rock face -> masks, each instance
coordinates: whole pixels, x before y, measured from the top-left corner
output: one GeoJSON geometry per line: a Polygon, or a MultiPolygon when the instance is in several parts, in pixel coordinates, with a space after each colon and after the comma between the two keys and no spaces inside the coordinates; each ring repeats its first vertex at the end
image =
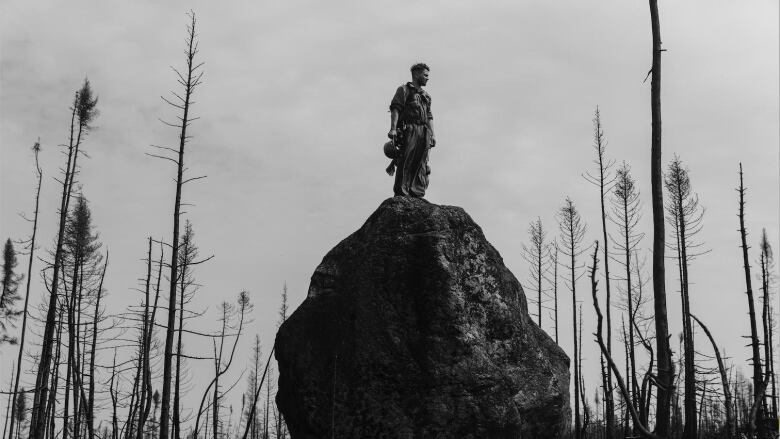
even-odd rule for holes
{"type": "Polygon", "coordinates": [[[524,290],[475,223],[461,208],[435,205],[420,199],[396,197],[384,201],[360,229],[330,251],[313,274],[307,299],[278,330],[275,346],[279,369],[277,403],[293,439],[360,438],[458,438],[562,438],[570,424],[568,356],[529,318],[524,290]]]}

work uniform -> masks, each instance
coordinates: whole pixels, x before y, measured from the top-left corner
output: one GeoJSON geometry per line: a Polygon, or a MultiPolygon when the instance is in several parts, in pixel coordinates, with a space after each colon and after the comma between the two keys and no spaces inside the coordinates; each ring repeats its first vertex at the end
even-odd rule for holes
{"type": "Polygon", "coordinates": [[[428,151],[432,144],[432,132],[429,126],[429,122],[433,117],[431,111],[431,98],[429,94],[409,81],[398,88],[390,104],[390,110],[399,112],[396,142],[401,151],[396,161],[396,169],[395,181],[393,189],[396,196],[402,196],[423,197],[428,186],[430,170],[428,163],[428,151]]]}

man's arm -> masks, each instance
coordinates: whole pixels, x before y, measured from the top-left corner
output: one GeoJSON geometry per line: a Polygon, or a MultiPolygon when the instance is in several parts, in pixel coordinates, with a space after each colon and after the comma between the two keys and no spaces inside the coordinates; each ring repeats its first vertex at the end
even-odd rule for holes
{"type": "Polygon", "coordinates": [[[406,99],[406,95],[407,91],[405,86],[401,84],[397,89],[391,102],[389,107],[391,115],[391,125],[390,129],[388,133],[388,137],[392,139],[397,135],[396,130],[397,125],[400,113],[404,106],[406,99]]]}
{"type": "Polygon", "coordinates": [[[430,132],[431,138],[431,147],[435,147],[436,145],[436,141],[434,128],[433,123],[433,119],[431,118],[432,119],[428,119],[428,128],[430,132]]]}
{"type": "Polygon", "coordinates": [[[396,130],[396,128],[399,116],[399,113],[397,109],[391,109],[390,111],[391,115],[390,120],[391,120],[391,124],[390,129],[388,133],[388,137],[392,139],[397,135],[396,130]]]}

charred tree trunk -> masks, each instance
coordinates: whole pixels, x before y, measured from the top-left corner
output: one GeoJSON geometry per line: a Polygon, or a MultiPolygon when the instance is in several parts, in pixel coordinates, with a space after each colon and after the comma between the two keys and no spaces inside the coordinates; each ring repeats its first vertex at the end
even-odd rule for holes
{"type": "Polygon", "coordinates": [[[690,240],[700,228],[701,216],[697,198],[692,192],[689,175],[679,158],[675,157],[670,164],[665,180],[665,185],[670,196],[667,208],[670,223],[673,227],[676,240],[676,247],[680,285],[683,336],[684,406],[685,421],[683,433],[683,439],[698,439],[698,433],[695,366],[694,361],[695,346],[691,315],[689,289],[690,282],[688,272],[689,262],[694,256],[689,251],[689,246],[695,246],[690,240]]]}
{"type": "MultiPolygon", "coordinates": [[[[180,384],[181,372],[182,340],[184,305],[187,269],[186,258],[184,260],[180,277],[180,290],[178,332],[177,336],[176,359],[175,385],[174,394],[173,429],[174,432],[173,439],[180,439],[180,384]]],[[[185,247],[185,254],[188,250],[185,247]]]]}
{"type": "MultiPolygon", "coordinates": [[[[605,158],[606,143],[600,118],[600,113],[597,106],[593,120],[594,128],[594,145],[597,155],[595,162],[598,168],[598,175],[587,174],[586,179],[599,188],[603,244],[606,300],[605,308],[606,316],[606,343],[608,351],[612,355],[612,331],[611,308],[611,294],[609,268],[609,244],[606,223],[607,217],[605,205],[605,194],[609,183],[607,174],[613,163],[605,158]]],[[[604,399],[605,397],[606,412],[605,416],[606,424],[606,439],[612,439],[615,429],[615,414],[612,387],[612,371],[608,368],[604,379],[605,389],[604,399]]]]}
{"type": "Polygon", "coordinates": [[[731,392],[728,378],[725,366],[719,350],[712,335],[705,324],[694,315],[690,315],[701,327],[710,341],[714,351],[717,362],[723,388],[724,396],[724,404],[726,420],[726,428],[730,438],[736,436],[736,426],[734,418],[731,392]]]}
{"type": "MultiPolygon", "coordinates": [[[[596,241],[592,259],[592,265],[590,271],[591,289],[594,308],[597,314],[597,331],[596,335],[598,344],[602,353],[613,372],[619,388],[624,400],[628,401],[628,391],[617,366],[609,355],[602,334],[603,316],[599,307],[597,293],[598,289],[597,284],[596,273],[598,261],[598,241],[596,241]]],[[[631,404],[627,404],[634,424],[639,430],[642,437],[653,439],[665,439],[666,437],[650,431],[647,426],[639,422],[639,415],[636,410],[631,404]]]]}
{"type": "MultiPolygon", "coordinates": [[[[36,172],[38,179],[36,187],[35,206],[33,220],[33,228],[29,246],[28,266],[27,273],[25,299],[22,314],[22,323],[14,381],[12,393],[12,397],[14,401],[18,391],[25,341],[29,299],[32,273],[32,267],[34,259],[38,220],[40,193],[43,173],[38,160],[38,154],[40,150],[40,141],[37,141],[33,147],[35,159],[36,172]]],[[[13,430],[15,420],[13,416],[10,420],[10,431],[14,431],[13,430]]]]}
{"type": "Polygon", "coordinates": [[[116,374],[116,349],[115,347],[112,369],[112,373],[110,381],[109,390],[109,394],[111,399],[112,411],[111,426],[112,424],[112,434],[111,439],[118,439],[118,435],[119,431],[117,413],[117,397],[115,392],[114,385],[116,374]]]}
{"type": "Polygon", "coordinates": [[[763,298],[763,311],[762,315],[764,342],[765,358],[765,375],[769,376],[773,389],[770,402],[766,407],[766,411],[772,418],[777,419],[775,398],[773,365],[774,359],[772,350],[773,344],[771,314],[769,278],[769,265],[771,257],[771,248],[766,236],[766,229],[762,230],[760,265],[761,263],[761,274],[763,298]]]}
{"type": "Polygon", "coordinates": [[[67,164],[66,163],[61,199],[59,225],[53,267],[49,301],[36,382],[30,426],[30,439],[42,439],[47,426],[46,411],[49,388],[48,378],[52,360],[52,347],[55,325],[55,318],[58,290],[60,281],[59,274],[62,255],[62,245],[68,209],[71,172],[71,168],[74,155],[77,155],[77,144],[74,139],[74,132],[76,120],[78,94],[73,105],[67,164]]]}
{"type": "Polygon", "coordinates": [[[172,249],[170,269],[170,277],[168,311],[163,361],[163,385],[160,420],[160,434],[159,439],[169,439],[169,419],[171,415],[171,397],[172,367],[177,299],[178,264],[181,202],[182,194],[185,146],[188,139],[187,129],[192,121],[190,114],[191,98],[195,88],[200,82],[202,73],[196,73],[202,64],[196,64],[195,57],[198,51],[198,45],[196,41],[196,22],[194,13],[190,13],[190,22],[188,26],[186,61],[187,70],[186,77],[178,73],[180,83],[184,88],[184,95],[179,104],[171,104],[182,111],[179,125],[173,125],[180,129],[179,146],[175,162],[177,166],[177,175],[173,218],[172,249]]]}
{"type": "Polygon", "coordinates": [[[88,404],[86,412],[88,437],[91,439],[95,436],[94,431],[94,415],[95,393],[95,360],[97,344],[98,325],[100,302],[102,292],[102,288],[108,263],[108,252],[107,252],[99,285],[96,294],[97,294],[93,324],[92,342],[91,346],[89,372],[90,380],[88,400],[88,404]]]}
{"type": "Polygon", "coordinates": [[[556,344],[560,343],[559,342],[558,326],[558,246],[554,244],[554,254],[552,262],[553,266],[553,285],[554,307],[554,317],[555,339],[556,344]]]}
{"type": "MultiPolygon", "coordinates": [[[[747,234],[744,222],[744,194],[745,190],[743,182],[742,166],[740,162],[739,169],[740,181],[738,190],[739,194],[739,215],[741,244],[746,285],[746,292],[748,300],[749,314],[751,333],[752,360],[753,366],[753,386],[754,390],[757,394],[755,400],[759,401],[763,399],[763,395],[759,395],[763,386],[759,342],[754,301],[753,294],[747,244],[746,239],[747,234]]],[[[763,437],[764,431],[763,414],[761,410],[755,410],[755,418],[750,420],[750,434],[753,435],[753,425],[757,426],[759,436],[763,437]]]]}
{"type": "MultiPolygon", "coordinates": [[[[581,435],[582,439],[587,437],[587,431],[590,424],[590,414],[585,395],[586,391],[585,390],[584,380],[582,374],[582,352],[580,348],[578,362],[580,369],[578,374],[580,380],[579,389],[579,396],[583,410],[583,419],[581,435]]],[[[579,307],[579,312],[578,343],[581,348],[582,344],[582,304],[579,307]]]]}
{"type": "Polygon", "coordinates": [[[669,437],[670,403],[674,372],[669,344],[669,333],[666,301],[664,256],[665,250],[664,208],[662,182],[662,136],[661,113],[661,46],[660,27],[657,0],[649,0],[652,34],[651,107],[652,120],[651,125],[651,177],[653,224],[653,276],[654,302],[658,373],[657,381],[658,385],[655,433],[661,437],[669,437]]]}
{"type": "Polygon", "coordinates": [[[72,111],[67,163],[64,171],[63,186],[59,215],[59,225],[54,255],[50,293],[42,341],[37,374],[30,427],[30,439],[42,439],[45,434],[48,423],[46,417],[47,401],[49,394],[49,377],[52,360],[54,334],[56,323],[56,310],[58,294],[60,269],[63,255],[63,239],[70,198],[76,171],[76,164],[82,138],[90,129],[90,123],[96,115],[96,109],[97,99],[93,98],[89,83],[86,79],[83,86],[76,94],[72,111]],[[78,129],[74,138],[74,128],[78,129]]]}
{"type": "Polygon", "coordinates": [[[560,250],[569,258],[570,282],[569,286],[572,294],[572,325],[574,348],[573,356],[574,362],[575,438],[581,439],[580,402],[578,396],[580,391],[579,360],[579,346],[577,334],[577,327],[576,279],[577,257],[582,252],[579,247],[585,233],[585,227],[572,201],[567,197],[564,205],[559,210],[557,215],[563,248],[560,250]]]}
{"type": "Polygon", "coordinates": [[[57,394],[59,382],[59,372],[61,363],[62,335],[64,306],[62,303],[58,303],[59,311],[59,316],[57,325],[56,340],[55,338],[56,346],[53,361],[53,367],[51,373],[51,379],[52,391],[47,405],[46,416],[49,420],[49,427],[48,434],[50,438],[55,438],[55,417],[52,413],[56,413],[57,394]]]}

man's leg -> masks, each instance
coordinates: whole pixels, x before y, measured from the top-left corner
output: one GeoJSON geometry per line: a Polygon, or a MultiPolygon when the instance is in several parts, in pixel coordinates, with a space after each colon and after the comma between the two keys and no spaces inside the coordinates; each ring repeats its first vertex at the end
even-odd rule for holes
{"type": "Polygon", "coordinates": [[[404,161],[404,150],[401,150],[399,156],[396,160],[396,168],[395,175],[394,184],[393,188],[394,196],[404,196],[409,194],[405,193],[403,189],[404,161]]]}

